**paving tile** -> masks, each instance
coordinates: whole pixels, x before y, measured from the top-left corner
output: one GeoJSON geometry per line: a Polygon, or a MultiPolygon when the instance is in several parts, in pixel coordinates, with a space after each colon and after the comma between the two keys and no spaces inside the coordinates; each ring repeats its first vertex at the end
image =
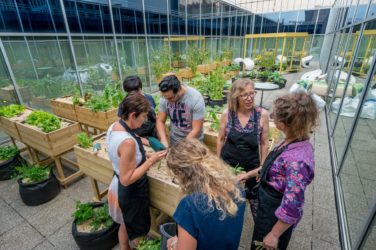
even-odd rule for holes
{"type": "Polygon", "coordinates": [[[293,233],[288,246],[288,249],[295,250],[311,250],[312,238],[308,233],[297,231],[295,230],[293,233]]]}
{"type": "Polygon", "coordinates": [[[5,250],[10,250],[31,249],[40,243],[44,240],[41,234],[40,234],[33,228],[27,223],[22,223],[20,224],[4,234],[0,237],[0,250],[4,249],[5,250]]]}
{"type": "Polygon", "coordinates": [[[67,223],[60,227],[54,234],[50,235],[47,239],[54,245],[54,249],[68,250],[69,249],[79,249],[73,238],[71,231],[72,222],[67,222],[67,223]]]}
{"type": "Polygon", "coordinates": [[[58,201],[58,202],[53,203],[43,210],[28,219],[29,223],[33,225],[42,235],[47,236],[52,234],[62,226],[68,222],[72,220],[72,213],[75,208],[75,203],[70,199],[62,195],[58,201]]]}
{"type": "Polygon", "coordinates": [[[339,250],[341,249],[339,245],[340,244],[335,244],[328,242],[315,238],[312,241],[312,250],[321,250],[326,249],[335,250],[339,250]]]}
{"type": "Polygon", "coordinates": [[[48,240],[44,240],[43,242],[38,245],[34,248],[31,250],[49,250],[54,248],[54,247],[48,240]]]}
{"type": "Polygon", "coordinates": [[[325,186],[315,185],[314,190],[313,198],[314,210],[318,207],[325,208],[325,209],[334,211],[335,209],[335,197],[333,191],[333,187],[327,186],[325,186]]]}
{"type": "Polygon", "coordinates": [[[24,219],[11,207],[7,204],[1,199],[0,200],[0,219],[1,223],[0,230],[0,236],[14,227],[21,223],[25,223],[24,219]]]}
{"type": "Polygon", "coordinates": [[[89,177],[85,177],[70,185],[65,189],[63,191],[64,194],[68,197],[74,201],[92,201],[93,197],[94,197],[94,193],[93,193],[89,177]]]}
{"type": "Polygon", "coordinates": [[[12,181],[8,182],[8,185],[4,185],[1,189],[0,187],[0,196],[5,202],[9,204],[16,200],[16,199],[20,199],[19,191],[19,187],[17,182],[15,181],[12,181]]]}
{"type": "Polygon", "coordinates": [[[318,208],[314,210],[313,219],[313,234],[316,238],[329,242],[333,244],[338,244],[339,240],[338,229],[337,216],[335,212],[328,210],[318,208]]]}
{"type": "MultiPolygon", "coordinates": [[[[375,190],[376,184],[376,180],[371,180],[362,178],[361,181],[364,192],[367,199],[374,200],[376,196],[375,190]]],[[[370,203],[369,204],[370,206],[370,203]]]]}

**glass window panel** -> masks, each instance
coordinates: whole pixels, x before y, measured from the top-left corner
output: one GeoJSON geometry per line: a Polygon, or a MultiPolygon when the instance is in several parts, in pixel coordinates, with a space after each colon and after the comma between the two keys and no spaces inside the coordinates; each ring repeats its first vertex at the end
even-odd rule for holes
{"type": "Polygon", "coordinates": [[[47,1],[26,1],[16,0],[20,16],[23,26],[25,32],[55,32],[54,26],[52,20],[49,7],[47,1]]]}
{"type": "Polygon", "coordinates": [[[18,17],[16,7],[14,3],[14,1],[7,1],[7,2],[0,4],[0,31],[5,32],[21,32],[21,26],[18,17]]]}
{"type": "Polygon", "coordinates": [[[348,25],[352,23],[353,23],[354,20],[354,16],[356,12],[357,6],[357,2],[359,1],[353,0],[352,1],[349,7],[348,8],[348,9],[345,20],[345,24],[348,25]]]}
{"type": "Polygon", "coordinates": [[[277,13],[267,13],[269,14],[264,14],[263,19],[263,33],[275,33],[277,32],[277,28],[279,19],[279,14],[277,13]]]}
{"type": "Polygon", "coordinates": [[[358,7],[357,11],[355,15],[354,22],[358,22],[364,19],[368,5],[369,4],[359,4],[358,7]]]}
{"type": "Polygon", "coordinates": [[[57,32],[66,32],[64,21],[61,8],[60,1],[58,0],[48,0],[48,1],[53,19],[56,31],[57,32]]]}
{"type": "Polygon", "coordinates": [[[66,15],[70,31],[70,32],[75,33],[81,33],[81,30],[79,20],[76,9],[75,1],[69,0],[64,0],[64,5],[66,13],[66,15]]]}
{"type": "Polygon", "coordinates": [[[371,16],[375,16],[376,14],[376,1],[372,1],[371,5],[370,6],[369,11],[367,16],[369,17],[371,16]]]}
{"type": "MultiPolygon", "coordinates": [[[[354,244],[369,210],[373,204],[373,202],[376,197],[376,192],[374,188],[376,184],[376,170],[373,165],[376,159],[376,136],[374,110],[374,104],[371,99],[371,94],[375,91],[369,88],[366,100],[362,107],[358,123],[354,131],[354,135],[351,143],[341,171],[339,176],[341,181],[348,227],[350,234],[351,243],[354,244]]],[[[341,116],[340,122],[343,127],[342,131],[346,133],[350,133],[350,128],[349,124],[353,122],[353,118],[341,116]]],[[[374,77],[371,85],[374,85],[376,82],[374,77]]]]}
{"type": "MultiPolygon", "coordinates": [[[[8,69],[6,65],[5,60],[3,56],[2,51],[0,51],[0,97],[1,103],[0,101],[0,106],[18,103],[18,99],[11,79],[9,73],[8,69]]],[[[5,134],[1,133],[0,134],[0,141],[1,141],[5,138],[5,134]]]]}
{"type": "Polygon", "coordinates": [[[367,237],[366,237],[364,245],[363,244],[362,249],[367,250],[373,250],[375,248],[376,244],[376,219],[374,218],[369,231],[367,233],[367,237]]]}

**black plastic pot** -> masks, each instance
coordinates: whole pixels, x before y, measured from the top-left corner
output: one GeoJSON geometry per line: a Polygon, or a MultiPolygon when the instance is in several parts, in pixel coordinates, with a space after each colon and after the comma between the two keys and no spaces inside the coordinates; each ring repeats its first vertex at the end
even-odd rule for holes
{"type": "Polygon", "coordinates": [[[161,246],[161,250],[167,250],[167,242],[170,238],[175,236],[177,233],[177,224],[173,222],[171,223],[166,223],[162,225],[160,225],[160,232],[162,237],[161,246]]]}
{"type": "Polygon", "coordinates": [[[209,97],[208,104],[211,108],[212,107],[216,106],[220,106],[220,107],[224,105],[226,102],[224,99],[224,98],[220,100],[211,100],[209,97]]]}
{"type": "MultiPolygon", "coordinates": [[[[79,248],[83,250],[105,250],[112,249],[118,242],[118,230],[120,225],[114,222],[108,228],[94,232],[87,232],[89,233],[82,232],[78,232],[77,229],[76,220],[74,220],[72,224],[72,234],[75,241],[79,248]]],[[[92,203],[93,208],[99,207],[104,205],[104,203],[92,203]]]]}
{"type": "Polygon", "coordinates": [[[12,158],[0,163],[0,181],[3,180],[9,180],[14,172],[15,172],[15,167],[21,164],[21,158],[19,154],[17,154],[12,158]]]}
{"type": "Polygon", "coordinates": [[[49,177],[45,180],[39,182],[33,183],[28,184],[22,183],[22,179],[18,179],[19,188],[19,192],[22,200],[26,205],[31,206],[36,206],[47,202],[51,200],[57,196],[60,192],[60,187],[58,182],[55,176],[51,170],[49,177]]]}
{"type": "Polygon", "coordinates": [[[281,79],[281,81],[279,81],[273,82],[279,86],[279,89],[281,89],[285,87],[287,80],[285,79],[281,79]]]}
{"type": "Polygon", "coordinates": [[[259,77],[259,80],[262,82],[266,82],[268,79],[268,77],[259,77]]]}

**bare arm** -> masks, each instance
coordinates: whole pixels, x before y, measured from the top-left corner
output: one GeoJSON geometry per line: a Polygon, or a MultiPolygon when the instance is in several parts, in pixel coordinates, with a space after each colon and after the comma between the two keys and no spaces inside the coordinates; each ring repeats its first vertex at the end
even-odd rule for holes
{"type": "Polygon", "coordinates": [[[264,165],[263,164],[268,154],[269,142],[269,115],[267,110],[262,109],[261,117],[261,121],[260,121],[262,129],[262,131],[260,141],[260,165],[264,165]]]}
{"type": "Polygon", "coordinates": [[[167,118],[167,113],[165,112],[158,112],[157,120],[156,122],[156,126],[159,137],[160,140],[162,144],[166,147],[169,145],[166,133],[166,125],[165,125],[167,118]]]}
{"type": "Polygon", "coordinates": [[[187,138],[198,138],[202,129],[204,120],[202,119],[200,120],[193,120],[192,123],[192,128],[191,132],[187,135],[187,138]]]}
{"type": "Polygon", "coordinates": [[[263,246],[264,248],[269,250],[273,249],[277,249],[278,245],[278,242],[279,238],[291,225],[284,222],[280,220],[278,220],[271,230],[266,236],[263,241],[263,246]]]}
{"type": "Polygon", "coordinates": [[[216,148],[217,156],[220,157],[221,151],[223,146],[225,142],[226,127],[228,120],[228,112],[226,109],[222,114],[221,116],[219,132],[217,138],[217,143],[216,148]]]}
{"type": "Polygon", "coordinates": [[[197,240],[193,237],[183,228],[179,225],[178,226],[178,236],[176,236],[172,238],[169,239],[167,243],[168,249],[179,250],[195,250],[197,247],[197,240]]]}
{"type": "Polygon", "coordinates": [[[165,156],[166,151],[151,153],[151,157],[142,164],[141,166],[137,167],[136,160],[136,144],[134,140],[128,139],[123,141],[119,147],[118,152],[120,157],[119,166],[119,179],[122,185],[127,186],[132,184],[138,180],[148,171],[150,167],[165,156]]]}

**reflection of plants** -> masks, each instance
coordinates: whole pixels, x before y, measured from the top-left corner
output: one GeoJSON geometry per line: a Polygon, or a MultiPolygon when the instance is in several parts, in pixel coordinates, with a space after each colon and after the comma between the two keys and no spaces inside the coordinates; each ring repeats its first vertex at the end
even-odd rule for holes
{"type": "Polygon", "coordinates": [[[43,132],[48,133],[55,130],[59,129],[61,126],[61,122],[59,118],[47,112],[43,111],[34,111],[29,115],[28,115],[25,121],[28,124],[33,125],[41,129],[43,132]]]}
{"type": "Polygon", "coordinates": [[[165,46],[161,48],[162,49],[152,51],[152,60],[151,65],[154,73],[157,79],[161,78],[161,77],[163,73],[167,73],[170,69],[170,55],[169,48],[166,46],[165,46]]]}
{"type": "Polygon", "coordinates": [[[25,106],[21,105],[11,104],[11,105],[0,107],[0,116],[6,117],[9,118],[19,115],[23,113],[25,109],[25,106]]]}

